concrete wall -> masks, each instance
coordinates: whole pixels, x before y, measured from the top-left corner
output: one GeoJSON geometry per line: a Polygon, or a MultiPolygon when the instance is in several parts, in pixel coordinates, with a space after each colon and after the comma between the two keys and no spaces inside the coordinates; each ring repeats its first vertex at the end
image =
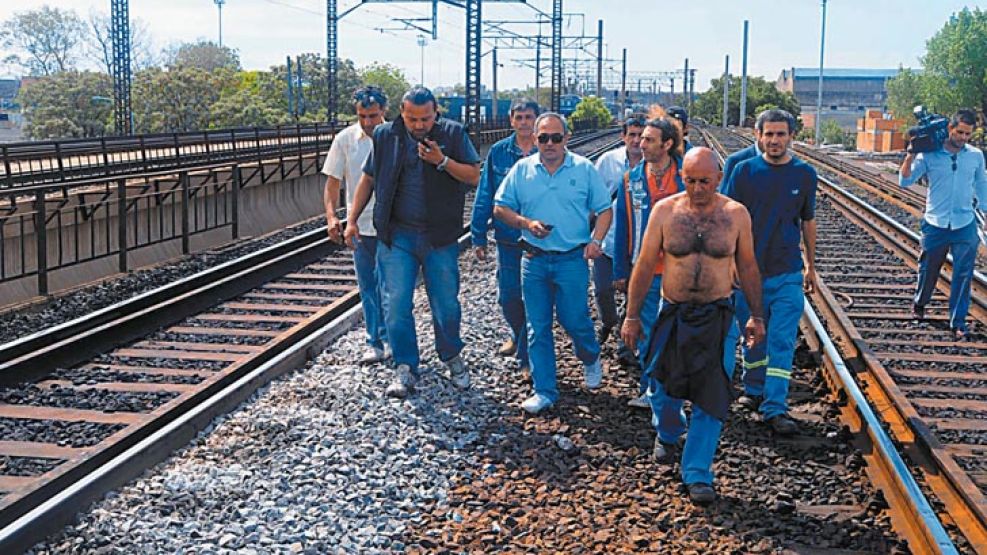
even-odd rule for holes
{"type": "MultiPolygon", "coordinates": [[[[277,176],[262,184],[258,174],[249,179],[256,167],[243,169],[244,182],[239,199],[239,233],[241,238],[262,235],[323,214],[323,194],[324,178],[316,172],[318,164],[311,164],[302,176],[296,167],[286,174],[284,181],[277,176]]],[[[88,220],[77,224],[63,221],[62,232],[62,248],[72,254],[75,248],[75,230],[83,237],[79,248],[88,248],[91,231],[96,231],[93,245],[97,252],[117,250],[117,218],[115,198],[111,198],[108,206],[96,213],[88,220]]],[[[54,293],[118,273],[118,254],[112,255],[48,272],[49,292],[54,293]]],[[[135,269],[152,265],[182,256],[182,244],[180,238],[128,251],[128,269],[135,269]]],[[[160,202],[150,202],[138,207],[137,212],[142,229],[138,236],[146,240],[143,228],[147,220],[156,232],[160,223],[167,237],[172,231],[171,211],[180,209],[171,199],[160,202]]],[[[29,276],[0,284],[0,307],[25,301],[37,296],[37,276],[29,276]]],[[[5,263],[9,271],[20,267],[21,239],[16,220],[8,218],[4,227],[3,243],[5,263]]],[[[227,244],[232,240],[230,227],[225,227],[191,235],[189,244],[192,253],[227,244]]],[[[24,258],[28,268],[36,267],[36,240],[30,221],[24,230],[24,258]]],[[[57,260],[56,221],[48,224],[48,259],[52,265],[57,260]]],[[[207,202],[229,200],[225,194],[213,195],[207,198],[196,198],[193,202],[203,211],[207,202]]],[[[31,212],[31,202],[25,200],[17,202],[16,212],[31,212]]],[[[263,166],[266,174],[279,173],[277,162],[263,166]]],[[[221,181],[229,179],[229,172],[219,172],[216,178],[221,181]]],[[[132,222],[133,212],[128,210],[128,218],[132,222]]]]}

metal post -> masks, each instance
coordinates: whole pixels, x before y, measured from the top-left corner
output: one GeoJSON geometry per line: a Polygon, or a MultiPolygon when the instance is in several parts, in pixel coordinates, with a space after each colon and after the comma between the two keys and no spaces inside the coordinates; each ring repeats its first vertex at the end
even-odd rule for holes
{"type": "Polygon", "coordinates": [[[181,237],[182,253],[187,255],[190,251],[190,243],[189,239],[190,227],[190,209],[189,205],[190,201],[190,178],[187,170],[180,173],[180,185],[182,202],[181,205],[181,237]]]}
{"type": "Polygon", "coordinates": [[[738,125],[742,127],[745,123],[747,114],[746,112],[747,106],[747,73],[748,51],[749,21],[745,19],[744,23],[743,40],[742,65],[740,103],[738,125]]]}
{"type": "Polygon", "coordinates": [[[427,43],[426,38],[422,35],[418,35],[417,39],[417,43],[420,48],[420,83],[423,87],[425,83],[424,78],[424,48],[427,43]]]}
{"type": "Polygon", "coordinates": [[[541,61],[541,50],[542,38],[539,33],[536,40],[535,63],[535,96],[534,100],[540,104],[541,104],[540,97],[540,83],[541,61]]]}
{"type": "Polygon", "coordinates": [[[231,233],[232,239],[239,239],[239,197],[242,184],[242,175],[240,166],[238,164],[233,166],[232,175],[232,181],[230,186],[231,198],[231,213],[232,217],[231,226],[231,233]]]}
{"type": "Polygon", "coordinates": [[[296,98],[295,102],[296,110],[300,116],[304,115],[306,110],[305,106],[304,91],[302,86],[303,76],[301,57],[296,57],[296,98]]]}
{"type": "Polygon", "coordinates": [[[696,69],[692,68],[688,77],[688,89],[689,107],[689,111],[691,111],[692,106],[695,95],[694,93],[695,77],[696,69]]]}
{"type": "Polygon", "coordinates": [[[815,121],[815,145],[821,145],[821,118],[822,110],[823,88],[824,53],[827,0],[822,0],[822,16],[820,46],[820,57],[818,83],[817,106],[815,121]]]}
{"type": "Polygon", "coordinates": [[[690,100],[688,95],[689,87],[689,59],[685,58],[684,74],[683,89],[683,93],[684,97],[683,102],[687,112],[691,112],[690,100]]]}
{"type": "Polygon", "coordinates": [[[480,106],[481,78],[481,48],[482,44],[481,5],[481,0],[466,0],[465,4],[466,10],[466,59],[465,122],[469,131],[474,132],[479,130],[481,110],[480,106]]]}
{"type": "Polygon", "coordinates": [[[725,68],[723,76],[723,96],[722,127],[725,128],[729,125],[729,88],[730,84],[729,63],[729,55],[726,55],[725,60],[725,68]]]}
{"type": "Polygon", "coordinates": [[[336,113],[336,101],[338,84],[337,79],[338,18],[337,11],[337,0],[327,0],[327,86],[328,90],[327,107],[327,114],[326,121],[331,125],[335,125],[336,113]]]}
{"type": "Polygon", "coordinates": [[[133,130],[133,117],[131,107],[131,74],[129,12],[129,0],[112,0],[111,7],[112,68],[114,88],[114,118],[115,132],[119,135],[130,135],[133,130]]]}
{"type": "Polygon", "coordinates": [[[562,25],[563,11],[562,0],[553,0],[552,37],[551,47],[552,55],[551,72],[552,70],[551,85],[551,94],[550,105],[551,111],[559,112],[561,105],[561,95],[563,78],[562,65],[562,25]]]}
{"type": "Polygon", "coordinates": [[[218,44],[221,49],[223,45],[222,30],[222,8],[226,1],[227,0],[214,0],[214,2],[218,8],[218,44]]]}
{"type": "Polygon", "coordinates": [[[597,53],[597,65],[596,88],[596,93],[597,97],[602,98],[603,96],[602,77],[603,69],[603,29],[604,23],[601,18],[598,22],[597,53]]]}
{"type": "Polygon", "coordinates": [[[291,56],[286,56],[287,80],[287,86],[288,108],[289,115],[290,115],[297,120],[297,114],[295,109],[294,100],[293,80],[292,63],[291,56]]]}
{"type": "Polygon", "coordinates": [[[492,50],[492,60],[493,64],[492,71],[492,82],[493,90],[491,110],[491,118],[494,125],[497,125],[498,107],[498,68],[497,49],[495,46],[492,50]]]}
{"type": "Polygon", "coordinates": [[[126,179],[118,179],[117,184],[118,249],[118,271],[122,273],[127,271],[128,267],[128,253],[127,220],[126,216],[127,210],[127,202],[126,179]]]}
{"type": "Polygon", "coordinates": [[[48,295],[47,265],[47,232],[46,227],[47,223],[45,199],[45,190],[39,190],[35,195],[35,228],[36,244],[37,286],[39,295],[48,295]]]}
{"type": "Polygon", "coordinates": [[[621,84],[620,100],[621,112],[618,116],[619,121],[624,121],[627,106],[626,75],[627,49],[623,47],[622,54],[622,61],[621,84]]]}
{"type": "Polygon", "coordinates": [[[673,104],[675,103],[675,78],[671,76],[670,81],[670,103],[673,104]]]}

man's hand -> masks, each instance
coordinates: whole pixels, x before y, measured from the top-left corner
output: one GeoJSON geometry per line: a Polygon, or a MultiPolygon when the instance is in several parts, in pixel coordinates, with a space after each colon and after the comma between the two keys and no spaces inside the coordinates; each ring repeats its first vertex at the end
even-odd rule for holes
{"type": "Polygon", "coordinates": [[[817,286],[817,276],[814,268],[808,268],[805,273],[803,283],[803,288],[805,293],[810,294],[815,293],[817,286]]]}
{"type": "Polygon", "coordinates": [[[542,222],[537,220],[527,220],[526,229],[537,238],[543,238],[548,236],[551,232],[551,228],[542,222]]]}
{"type": "Polygon", "coordinates": [[[625,317],[620,332],[620,336],[626,347],[634,351],[638,340],[644,337],[642,325],[640,319],[625,317]]]}
{"type": "Polygon", "coordinates": [[[590,242],[585,246],[584,251],[584,259],[588,260],[598,258],[604,254],[601,248],[598,244],[594,242],[590,242]]]}
{"type": "Polygon", "coordinates": [[[327,223],[328,235],[331,241],[338,243],[342,243],[342,224],[338,217],[334,215],[327,215],[327,223]]]}
{"type": "Polygon", "coordinates": [[[764,323],[762,318],[756,318],[752,316],[745,325],[745,346],[749,349],[765,340],[766,334],[764,323]]]}
{"type": "Polygon", "coordinates": [[[419,142],[418,147],[418,156],[424,161],[434,166],[442,162],[445,156],[438,144],[438,143],[426,137],[424,140],[427,145],[427,147],[419,142]]]}
{"type": "Polygon", "coordinates": [[[352,222],[348,222],[344,234],[344,238],[346,245],[355,250],[359,234],[359,228],[357,223],[354,221],[352,222]]]}
{"type": "Polygon", "coordinates": [[[476,259],[482,261],[486,261],[488,257],[487,258],[487,253],[486,246],[475,246],[473,250],[474,255],[476,259]]]}
{"type": "Polygon", "coordinates": [[[628,279],[621,279],[613,282],[615,289],[621,292],[626,293],[627,291],[628,279]]]}

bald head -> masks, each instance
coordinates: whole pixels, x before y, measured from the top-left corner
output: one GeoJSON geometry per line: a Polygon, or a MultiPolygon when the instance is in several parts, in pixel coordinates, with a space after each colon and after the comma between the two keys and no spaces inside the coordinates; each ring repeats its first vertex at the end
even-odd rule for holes
{"type": "Polygon", "coordinates": [[[686,187],[686,192],[694,206],[700,207],[708,205],[713,201],[722,176],[717,159],[713,151],[705,147],[696,147],[689,150],[684,158],[681,174],[686,187]]]}

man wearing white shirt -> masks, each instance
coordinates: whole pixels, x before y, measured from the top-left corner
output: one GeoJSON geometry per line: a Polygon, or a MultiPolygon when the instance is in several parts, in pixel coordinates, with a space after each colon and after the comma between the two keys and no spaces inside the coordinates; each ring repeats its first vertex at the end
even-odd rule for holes
{"type": "MultiPolygon", "coordinates": [[[[372,85],[356,89],[353,98],[358,121],[337,134],[332,143],[322,171],[327,177],[325,188],[325,204],[329,236],[333,241],[342,242],[342,224],[336,214],[341,182],[345,185],[347,212],[351,211],[355,190],[363,171],[364,164],[373,147],[372,133],[375,127],[383,122],[387,103],[386,94],[379,88],[372,85]]],[[[358,221],[360,234],[354,250],[353,256],[368,338],[368,347],[360,361],[364,363],[379,362],[389,357],[384,313],[387,303],[380,266],[377,262],[377,238],[372,219],[374,198],[370,198],[358,221]]]]}

